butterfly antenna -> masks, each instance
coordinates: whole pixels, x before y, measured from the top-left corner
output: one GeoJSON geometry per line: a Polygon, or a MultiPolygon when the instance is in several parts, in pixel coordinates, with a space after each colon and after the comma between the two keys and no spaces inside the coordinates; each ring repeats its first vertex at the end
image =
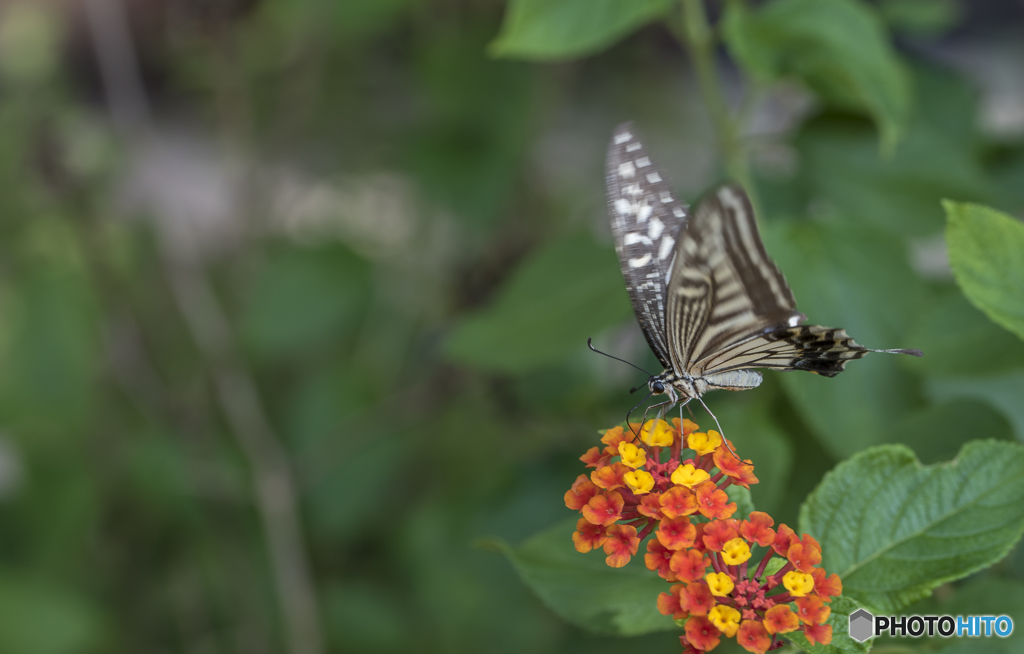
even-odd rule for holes
{"type": "Polygon", "coordinates": [[[729,451],[740,464],[751,465],[741,459],[733,449],[725,435],[717,418],[699,396],[697,399],[701,404],[705,410],[714,420],[724,443],[729,451]]]}
{"type": "MultiPolygon", "coordinates": [[[[646,374],[650,377],[652,377],[651,373],[630,362],[598,350],[592,344],[592,338],[588,338],[587,345],[588,343],[588,348],[597,353],[612,359],[625,363],[646,374]]],[[[634,389],[629,392],[633,392],[637,389],[634,389]]]]}

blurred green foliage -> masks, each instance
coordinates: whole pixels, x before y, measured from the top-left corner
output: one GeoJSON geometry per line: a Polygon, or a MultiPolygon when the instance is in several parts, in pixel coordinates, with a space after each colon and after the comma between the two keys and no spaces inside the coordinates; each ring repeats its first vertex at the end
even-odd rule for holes
{"type": "MultiPolygon", "coordinates": [[[[560,498],[582,467],[576,457],[596,442],[595,430],[621,422],[641,374],[586,351],[586,340],[651,369],[655,364],[632,319],[607,232],[603,193],[603,149],[615,123],[635,117],[681,192],[693,197],[720,178],[726,162],[707,146],[710,126],[688,59],[672,37],[680,18],[676,3],[511,0],[481,2],[263,0],[181,4],[129,3],[152,115],[145,134],[116,130],[99,98],[106,98],[85,20],[44,3],[9,3],[0,10],[0,558],[0,651],[39,654],[110,652],[283,652],[292,650],[257,487],[262,478],[219,390],[227,369],[249,378],[296,486],[302,547],[314,586],[325,652],[621,652],[623,640],[590,634],[553,614],[481,536],[525,546],[568,516],[560,498]],[[212,306],[226,317],[219,356],[200,342],[176,277],[180,265],[207,280],[212,306]]],[[[773,1],[708,3],[723,22],[722,77],[757,110],[770,91],[798,86],[814,102],[783,131],[740,138],[756,179],[765,239],[811,321],[842,326],[868,347],[920,347],[925,359],[866,358],[835,379],[771,373],[756,392],[707,398],[741,452],[754,458],[763,483],[751,489],[755,505],[794,525],[802,500],[841,459],[878,443],[906,443],[925,464],[948,459],[973,439],[1024,440],[1024,348],[1019,331],[1019,277],[997,297],[976,294],[956,264],[958,247],[1009,245],[1024,210],[1024,142],[980,131],[974,83],[930,57],[919,43],[896,43],[888,25],[937,47],[959,13],[934,11],[916,24],[903,3],[773,1]],[[915,259],[945,233],[942,199],[991,205],[1006,214],[949,244],[961,291],[947,270],[915,259]],[[759,156],[766,144],[791,164],[759,156]]],[[[1017,554],[940,598],[955,604],[992,585],[1007,600],[997,610],[1024,618],[1024,555],[1017,554]]],[[[952,203],[951,235],[991,218],[990,210],[952,203]]],[[[677,636],[669,631],[630,641],[630,648],[675,652],[677,636]]],[[[603,566],[567,550],[585,583],[603,566]]],[[[992,276],[1004,280],[1021,258],[1010,249],[992,276]]]]}

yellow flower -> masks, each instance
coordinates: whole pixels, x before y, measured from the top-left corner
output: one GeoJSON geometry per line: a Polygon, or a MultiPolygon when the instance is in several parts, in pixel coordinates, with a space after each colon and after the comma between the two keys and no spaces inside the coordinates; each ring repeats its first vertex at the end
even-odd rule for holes
{"type": "Polygon", "coordinates": [[[814,591],[814,579],[812,575],[794,570],[785,574],[783,578],[783,584],[793,597],[802,597],[814,591]]]}
{"type": "Polygon", "coordinates": [[[671,445],[673,441],[673,427],[663,420],[659,419],[649,421],[644,425],[640,435],[643,442],[652,447],[666,447],[671,445]]]}
{"type": "Polygon", "coordinates": [[[646,455],[644,450],[628,442],[620,442],[618,445],[618,452],[621,458],[622,463],[627,467],[635,469],[644,466],[646,462],[646,455]]]}
{"type": "Polygon", "coordinates": [[[706,433],[702,432],[697,432],[691,433],[688,437],[688,447],[701,455],[709,454],[719,447],[722,443],[721,435],[716,430],[710,430],[706,433]]]}
{"type": "Polygon", "coordinates": [[[642,470],[634,470],[623,474],[623,480],[633,493],[638,495],[647,493],[651,491],[654,485],[654,480],[651,474],[642,470]]]}
{"type": "Polygon", "coordinates": [[[697,469],[691,464],[678,466],[671,476],[671,481],[675,484],[684,486],[691,488],[709,479],[711,475],[706,471],[701,469],[697,469]]]}
{"type": "Polygon", "coordinates": [[[743,538],[735,538],[723,544],[722,554],[722,558],[725,563],[729,565],[737,565],[747,561],[751,556],[751,552],[749,546],[743,538]]]}
{"type": "Polygon", "coordinates": [[[736,609],[726,605],[718,604],[711,609],[707,616],[708,620],[720,631],[727,637],[734,637],[738,629],[741,616],[740,612],[736,609]]]}
{"type": "Polygon", "coordinates": [[[734,588],[734,583],[729,575],[725,573],[715,573],[713,572],[706,575],[705,579],[712,594],[717,597],[724,597],[729,595],[734,588]]]}

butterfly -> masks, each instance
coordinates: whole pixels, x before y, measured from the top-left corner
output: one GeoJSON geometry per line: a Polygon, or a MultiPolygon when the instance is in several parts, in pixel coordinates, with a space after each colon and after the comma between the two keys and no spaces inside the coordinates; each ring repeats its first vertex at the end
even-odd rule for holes
{"type": "Polygon", "coordinates": [[[739,391],[755,388],[763,381],[758,369],[803,370],[829,377],[837,376],[849,360],[858,359],[873,351],[923,356],[919,349],[873,350],[859,345],[842,329],[802,324],[807,317],[796,310],[795,298],[781,271],[768,255],[761,240],[749,197],[739,185],[727,184],[714,189],[691,210],[679,200],[655,166],[631,123],[618,126],[608,149],[606,175],[610,223],[620,265],[637,319],[648,343],[664,369],[662,373],[650,376],[647,385],[652,395],[668,395],[668,400],[647,409],[698,399],[711,390],[739,391]]]}

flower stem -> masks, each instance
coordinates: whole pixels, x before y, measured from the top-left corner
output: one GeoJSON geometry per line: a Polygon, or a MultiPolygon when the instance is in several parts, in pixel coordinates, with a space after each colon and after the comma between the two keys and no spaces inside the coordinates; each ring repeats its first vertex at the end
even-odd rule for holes
{"type": "Polygon", "coordinates": [[[691,56],[701,89],[705,104],[713,124],[728,176],[739,182],[746,190],[756,209],[757,203],[748,165],[739,140],[737,125],[730,112],[714,63],[715,38],[707,19],[702,0],[680,0],[682,9],[682,29],[676,32],[691,56]]]}

